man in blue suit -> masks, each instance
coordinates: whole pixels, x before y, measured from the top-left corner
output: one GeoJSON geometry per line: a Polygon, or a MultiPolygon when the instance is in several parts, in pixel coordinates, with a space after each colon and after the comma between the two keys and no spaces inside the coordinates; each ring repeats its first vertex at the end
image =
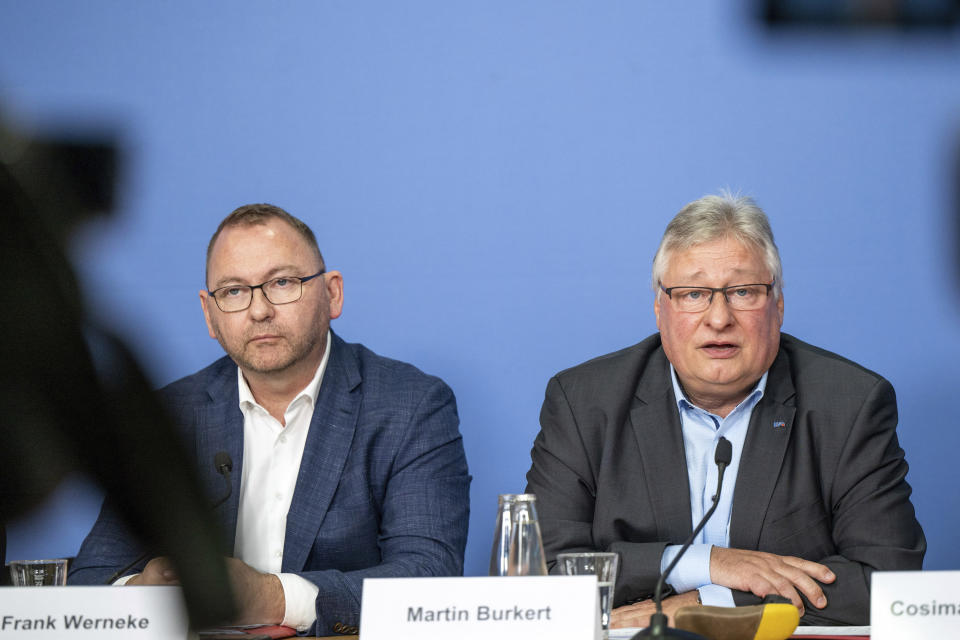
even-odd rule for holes
{"type": "MultiPolygon", "coordinates": [[[[271,205],[249,205],[235,210],[220,224],[207,249],[207,288],[199,293],[208,329],[229,356],[161,390],[196,459],[199,472],[211,496],[225,493],[224,482],[213,460],[225,451],[234,462],[230,497],[215,510],[234,555],[226,560],[240,611],[239,623],[283,624],[318,635],[357,632],[364,577],[461,575],[467,530],[469,479],[453,393],[442,381],[404,363],[380,357],[359,344],[348,344],[329,330],[330,320],[339,317],[343,303],[342,274],[326,270],[313,233],[302,221],[271,205]]],[[[70,584],[97,584],[134,559],[140,551],[107,504],[82,546],[71,571],[70,584]]],[[[162,555],[138,566],[117,584],[177,584],[177,574],[162,555]]]]}

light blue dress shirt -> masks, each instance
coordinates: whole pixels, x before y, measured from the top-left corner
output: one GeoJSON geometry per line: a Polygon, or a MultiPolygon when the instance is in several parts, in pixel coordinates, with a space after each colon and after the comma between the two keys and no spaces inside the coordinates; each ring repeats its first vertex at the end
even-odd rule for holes
{"type": "MultiPolygon", "coordinates": [[[[718,470],[714,460],[715,449],[720,438],[724,437],[731,442],[733,453],[731,463],[726,469],[720,499],[716,511],[672,572],[666,581],[680,594],[697,588],[703,604],[718,606],[735,606],[730,588],[712,584],[710,580],[710,554],[713,546],[729,547],[729,528],[734,490],[742,451],[752,411],[763,395],[768,375],[764,374],[753,391],[724,419],[690,404],[681,388],[672,364],[671,377],[680,416],[689,482],[691,510],[691,528],[697,524],[712,504],[712,498],[716,490],[718,470]]],[[[666,547],[661,560],[661,572],[665,569],[677,554],[682,545],[671,545],[666,547]]]]}

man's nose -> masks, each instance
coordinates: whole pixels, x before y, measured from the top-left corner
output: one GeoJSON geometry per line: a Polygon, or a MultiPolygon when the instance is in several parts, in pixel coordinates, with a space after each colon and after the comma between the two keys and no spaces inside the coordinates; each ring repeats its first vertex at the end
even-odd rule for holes
{"type": "Polygon", "coordinates": [[[262,320],[271,317],[274,313],[274,305],[268,301],[261,287],[251,291],[252,298],[249,309],[250,316],[256,320],[262,320]]]}
{"type": "Polygon", "coordinates": [[[704,312],[704,322],[709,326],[716,329],[721,329],[735,322],[732,310],[723,292],[715,292],[711,301],[708,307],[704,312]]]}

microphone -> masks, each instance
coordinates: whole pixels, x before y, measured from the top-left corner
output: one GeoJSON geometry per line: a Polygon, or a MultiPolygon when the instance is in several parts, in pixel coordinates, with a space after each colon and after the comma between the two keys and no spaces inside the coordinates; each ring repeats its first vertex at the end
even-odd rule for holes
{"type": "Polygon", "coordinates": [[[667,617],[662,610],[662,592],[666,579],[715,511],[718,505],[721,493],[724,473],[732,458],[732,445],[726,438],[720,437],[715,452],[715,463],[718,468],[718,480],[716,493],[712,498],[712,505],[671,562],[661,574],[656,584],[654,594],[654,600],[656,611],[651,617],[650,626],[636,634],[631,640],[639,638],[670,638],[682,640],[707,640],[698,634],[683,630],[667,627],[667,617]]]}
{"type": "Polygon", "coordinates": [[[232,460],[229,454],[225,451],[218,451],[214,457],[214,466],[216,470],[224,479],[226,487],[226,492],[224,496],[212,504],[211,510],[215,509],[225,502],[232,494],[232,487],[230,475],[232,471],[232,460]]]}
{"type": "MultiPolygon", "coordinates": [[[[228,500],[232,493],[232,486],[230,476],[232,469],[232,459],[227,451],[218,451],[214,457],[214,467],[218,474],[223,477],[226,485],[226,491],[224,495],[213,503],[210,508],[211,511],[215,509],[228,500]]],[[[105,585],[111,585],[119,578],[136,565],[147,558],[152,553],[149,550],[144,552],[127,565],[119,569],[106,580],[105,585]]]]}

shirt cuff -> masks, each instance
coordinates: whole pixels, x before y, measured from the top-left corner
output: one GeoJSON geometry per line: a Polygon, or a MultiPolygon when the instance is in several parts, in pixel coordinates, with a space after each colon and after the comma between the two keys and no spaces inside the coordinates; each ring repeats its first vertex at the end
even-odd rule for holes
{"type": "Polygon", "coordinates": [[[125,585],[128,581],[137,575],[141,574],[129,574],[131,575],[124,576],[118,579],[112,583],[112,586],[121,586],[125,585]]]}
{"type": "Polygon", "coordinates": [[[732,591],[730,588],[714,584],[708,584],[698,588],[702,605],[725,607],[732,607],[736,606],[733,598],[732,591]]]}
{"type": "MultiPolygon", "coordinates": [[[[666,581],[678,593],[684,593],[710,584],[710,556],[713,545],[709,544],[695,544],[690,546],[685,554],[674,568],[666,581]]],[[[668,545],[665,549],[661,558],[660,569],[662,573],[678,554],[683,545],[668,545]]]]}
{"type": "Polygon", "coordinates": [[[301,576],[291,573],[274,574],[279,578],[284,593],[285,603],[285,611],[282,625],[294,628],[300,632],[305,632],[316,622],[316,599],[319,592],[319,587],[301,576]]]}

